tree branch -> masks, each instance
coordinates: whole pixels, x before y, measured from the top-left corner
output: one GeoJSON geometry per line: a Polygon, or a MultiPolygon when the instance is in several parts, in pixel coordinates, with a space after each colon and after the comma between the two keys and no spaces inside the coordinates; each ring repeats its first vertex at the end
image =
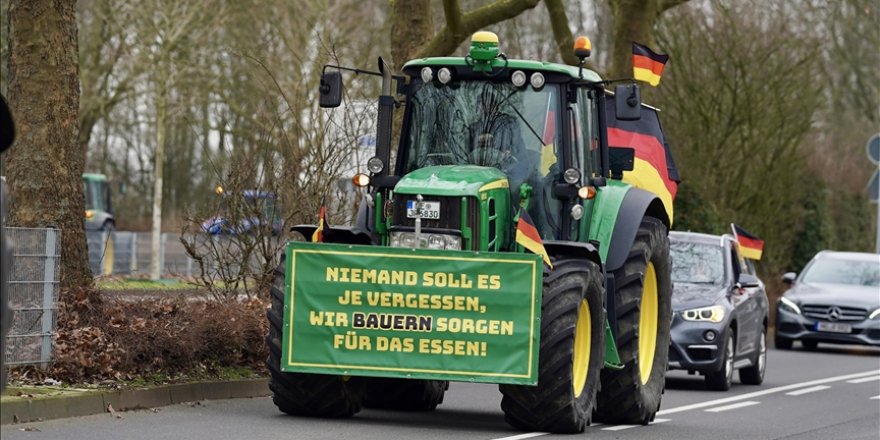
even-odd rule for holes
{"type": "MultiPolygon", "coordinates": [[[[532,9],[538,4],[539,0],[498,0],[493,3],[476,9],[461,15],[460,25],[458,29],[451,28],[448,23],[429,43],[418,50],[416,58],[431,56],[443,56],[451,54],[470,34],[485,27],[514,17],[528,9],[532,9]]],[[[446,11],[448,2],[458,3],[454,0],[445,0],[444,5],[446,11]]]]}
{"type": "Polygon", "coordinates": [[[565,9],[562,0],[546,0],[544,2],[550,18],[550,23],[560,56],[564,63],[571,65],[577,65],[580,60],[574,55],[573,48],[574,39],[569,27],[569,23],[565,9]]]}

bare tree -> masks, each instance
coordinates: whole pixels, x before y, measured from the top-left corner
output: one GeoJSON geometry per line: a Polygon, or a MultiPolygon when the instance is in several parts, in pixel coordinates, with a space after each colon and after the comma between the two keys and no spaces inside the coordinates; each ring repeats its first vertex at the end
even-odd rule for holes
{"type": "Polygon", "coordinates": [[[9,60],[9,99],[19,130],[17,145],[8,152],[8,177],[11,189],[11,225],[31,227],[56,227],[62,229],[61,252],[61,282],[64,287],[88,286],[92,283],[86,250],[84,231],[84,200],[82,178],[85,154],[77,141],[77,116],[79,100],[76,11],[74,0],[12,1],[9,10],[10,47],[9,60]]]}

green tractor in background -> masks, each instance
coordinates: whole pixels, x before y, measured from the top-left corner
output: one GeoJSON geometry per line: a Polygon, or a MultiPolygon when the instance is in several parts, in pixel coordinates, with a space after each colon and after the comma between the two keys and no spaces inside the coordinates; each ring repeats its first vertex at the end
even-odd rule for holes
{"type": "MultiPolygon", "coordinates": [[[[366,407],[406,410],[433,410],[441,401],[450,381],[499,383],[505,420],[518,429],[557,432],[581,432],[593,420],[609,423],[648,424],[658,411],[664,387],[672,313],[668,232],[672,222],[671,198],[664,185],[672,167],[625,179],[648,163],[632,148],[608,148],[623,132],[642,144],[645,139],[672,163],[654,110],[641,104],[637,86],[624,83],[612,94],[597,74],[581,67],[506,58],[499,50],[496,34],[477,32],[467,57],[423,58],[406,63],[402,76],[393,76],[380,58],[379,73],[326,65],[320,92],[323,108],[341,105],[342,69],[381,76],[383,85],[379,103],[376,155],[354,182],[369,190],[355,226],[302,225],[293,228],[317,243],[290,242],[277,270],[268,312],[270,385],[277,408],[288,414],[346,418],[366,407]],[[395,164],[391,163],[392,114],[401,94],[404,111],[395,164]]],[[[589,41],[580,37],[574,51],[582,60],[589,55],[589,41]]]]}
{"type": "Polygon", "coordinates": [[[115,229],[115,218],[113,212],[111,192],[108,179],[104,174],[90,173],[83,173],[83,185],[86,203],[85,204],[85,227],[87,231],[111,231],[115,229]]]}

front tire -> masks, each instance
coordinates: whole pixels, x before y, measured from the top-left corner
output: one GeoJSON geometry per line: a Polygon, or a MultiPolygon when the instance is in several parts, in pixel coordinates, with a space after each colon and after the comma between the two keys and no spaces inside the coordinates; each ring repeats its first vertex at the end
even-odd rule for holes
{"type": "Polygon", "coordinates": [[[604,287],[602,273],[598,265],[589,260],[557,260],[552,271],[545,268],[543,286],[538,386],[499,385],[503,396],[501,405],[508,423],[522,430],[568,433],[582,432],[589,423],[599,383],[599,373],[604,363],[605,324],[603,306],[604,287]]]}
{"type": "Polygon", "coordinates": [[[749,367],[741,369],[739,372],[740,382],[747,385],[761,385],[763,382],[766,365],[767,352],[766,341],[766,330],[762,328],[761,337],[759,344],[759,351],[753,361],[753,365],[749,367]]]}
{"type": "Polygon", "coordinates": [[[659,408],[664,388],[670,338],[672,285],[670,271],[669,244],[666,225],[654,218],[646,217],[642,221],[629,254],[623,266],[613,272],[617,287],[615,294],[615,311],[617,330],[617,345],[623,368],[619,370],[603,369],[601,377],[601,390],[598,395],[597,419],[608,423],[631,424],[647,424],[653,420],[659,408]]]}
{"type": "Polygon", "coordinates": [[[732,382],[734,369],[735,347],[735,338],[732,331],[728,330],[728,334],[723,354],[721,371],[707,373],[705,377],[706,386],[709,390],[720,391],[726,391],[730,389],[732,382]]]}
{"type": "Polygon", "coordinates": [[[793,344],[793,340],[789,338],[782,337],[777,335],[774,336],[774,345],[776,349],[783,350],[788,350],[792,349],[793,344]]]}
{"type": "Polygon", "coordinates": [[[282,255],[280,264],[275,271],[275,278],[270,290],[271,308],[266,311],[269,324],[269,332],[266,338],[269,354],[266,364],[270,373],[269,386],[273,394],[273,402],[282,412],[293,415],[328,417],[348,417],[360,411],[366,381],[362,378],[332,375],[282,372],[280,368],[282,355],[281,345],[283,316],[285,255],[282,255]]]}

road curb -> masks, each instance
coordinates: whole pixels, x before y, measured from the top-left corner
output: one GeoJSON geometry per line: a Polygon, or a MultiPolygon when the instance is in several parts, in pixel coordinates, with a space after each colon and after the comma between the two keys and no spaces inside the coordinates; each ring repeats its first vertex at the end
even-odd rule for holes
{"type": "Polygon", "coordinates": [[[168,385],[151,388],[110,391],[102,391],[88,392],[81,395],[48,397],[44,398],[23,398],[19,400],[6,401],[0,404],[0,425],[100,414],[108,412],[108,404],[116,411],[152,408],[188,402],[234,398],[261,397],[270,395],[267,378],[255,379],[168,385]]]}

